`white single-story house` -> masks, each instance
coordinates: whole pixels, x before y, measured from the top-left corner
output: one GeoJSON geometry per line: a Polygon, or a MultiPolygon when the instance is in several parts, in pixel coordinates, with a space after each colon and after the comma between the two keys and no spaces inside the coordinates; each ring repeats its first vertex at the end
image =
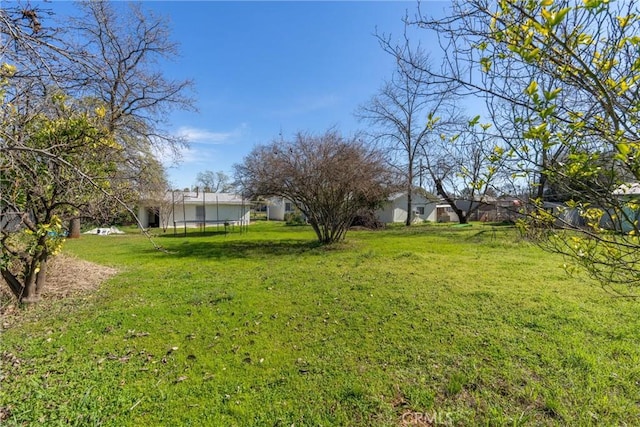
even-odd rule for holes
{"type": "MultiPolygon", "coordinates": [[[[438,209],[439,205],[437,199],[432,195],[421,189],[415,189],[412,195],[412,222],[432,221],[435,222],[438,220],[438,209]]],[[[391,195],[384,206],[376,211],[376,216],[382,223],[401,223],[406,222],[407,216],[407,192],[399,192],[391,195]]]]}
{"type": "Polygon", "coordinates": [[[250,221],[250,201],[237,194],[229,193],[217,193],[198,191],[176,191],[167,191],[161,200],[143,200],[138,210],[138,217],[143,227],[161,227],[165,229],[169,227],[201,227],[207,225],[248,225],[250,221]]]}
{"type": "Polygon", "coordinates": [[[640,198],[640,183],[628,183],[620,185],[611,193],[615,196],[626,199],[633,199],[640,198]]]}
{"type": "Polygon", "coordinates": [[[608,228],[613,228],[624,233],[638,232],[638,225],[640,222],[640,210],[637,206],[640,201],[640,183],[633,182],[624,184],[615,189],[612,194],[620,200],[621,204],[621,211],[614,212],[614,215],[605,215],[606,223],[601,226],[608,228]],[[612,217],[617,218],[617,220],[613,220],[612,217]]]}
{"type": "Polygon", "coordinates": [[[284,221],[286,213],[293,213],[296,209],[294,204],[289,200],[283,197],[272,197],[267,200],[266,204],[267,214],[267,219],[269,220],[284,221]]]}
{"type": "MultiPolygon", "coordinates": [[[[444,203],[434,196],[423,189],[418,188],[414,190],[412,201],[412,221],[416,222],[429,221],[437,222],[448,221],[457,221],[457,217],[448,204],[444,203]]],[[[395,223],[405,222],[407,217],[407,193],[398,192],[391,195],[387,200],[386,204],[375,212],[377,219],[384,223],[395,223]]],[[[285,220],[286,214],[296,212],[296,207],[290,200],[283,197],[271,197],[266,202],[267,218],[270,220],[277,220],[281,221],[285,220]]]]}

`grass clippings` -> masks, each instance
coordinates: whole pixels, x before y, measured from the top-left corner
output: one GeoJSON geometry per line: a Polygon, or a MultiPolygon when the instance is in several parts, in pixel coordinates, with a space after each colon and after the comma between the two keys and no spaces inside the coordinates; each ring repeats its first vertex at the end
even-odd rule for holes
{"type": "MultiPolygon", "coordinates": [[[[32,309],[37,310],[44,310],[48,302],[64,299],[77,298],[90,295],[98,289],[103,282],[118,273],[117,269],[87,261],[67,253],[63,253],[49,261],[47,283],[42,295],[42,303],[32,309]]],[[[2,278],[0,278],[0,317],[2,321],[2,329],[7,329],[25,317],[22,309],[2,278]]]]}

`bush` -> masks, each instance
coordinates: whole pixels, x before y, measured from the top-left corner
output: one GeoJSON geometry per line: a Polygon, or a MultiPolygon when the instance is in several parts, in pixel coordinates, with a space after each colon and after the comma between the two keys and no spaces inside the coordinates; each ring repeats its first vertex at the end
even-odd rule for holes
{"type": "Polygon", "coordinates": [[[385,225],[377,218],[374,211],[370,210],[360,210],[351,223],[351,227],[361,227],[369,229],[379,229],[384,228],[385,225]]]}
{"type": "Polygon", "coordinates": [[[285,214],[284,218],[287,225],[302,225],[306,224],[306,221],[302,213],[298,212],[291,212],[285,214]]]}

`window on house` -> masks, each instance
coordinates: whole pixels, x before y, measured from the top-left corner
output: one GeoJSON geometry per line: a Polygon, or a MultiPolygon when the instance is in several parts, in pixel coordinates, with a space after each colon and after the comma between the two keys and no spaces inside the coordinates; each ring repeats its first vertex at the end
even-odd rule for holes
{"type": "Polygon", "coordinates": [[[424,215],[425,211],[425,207],[423,206],[421,206],[416,208],[418,216],[419,215],[424,215]]]}
{"type": "Polygon", "coordinates": [[[292,203],[290,202],[286,202],[285,205],[285,212],[291,212],[293,210],[292,207],[292,203]]]}

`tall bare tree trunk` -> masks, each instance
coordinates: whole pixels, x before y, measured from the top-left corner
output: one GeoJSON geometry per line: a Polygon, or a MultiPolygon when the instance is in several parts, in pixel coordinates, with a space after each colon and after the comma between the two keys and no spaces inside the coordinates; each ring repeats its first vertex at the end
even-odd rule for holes
{"type": "Polygon", "coordinates": [[[73,239],[78,238],[80,238],[80,228],[81,224],[80,222],[80,218],[73,218],[70,220],[69,231],[69,235],[68,237],[73,239]]]}
{"type": "Polygon", "coordinates": [[[410,162],[408,172],[408,181],[407,204],[407,217],[405,223],[406,226],[410,226],[412,222],[412,204],[413,182],[413,167],[412,162],[410,162]]]}
{"type": "Polygon", "coordinates": [[[460,224],[467,224],[468,220],[469,212],[466,213],[455,204],[455,199],[450,196],[445,190],[441,180],[436,177],[432,174],[432,177],[436,186],[437,193],[444,198],[451,208],[456,214],[458,216],[458,220],[460,224]]]}

